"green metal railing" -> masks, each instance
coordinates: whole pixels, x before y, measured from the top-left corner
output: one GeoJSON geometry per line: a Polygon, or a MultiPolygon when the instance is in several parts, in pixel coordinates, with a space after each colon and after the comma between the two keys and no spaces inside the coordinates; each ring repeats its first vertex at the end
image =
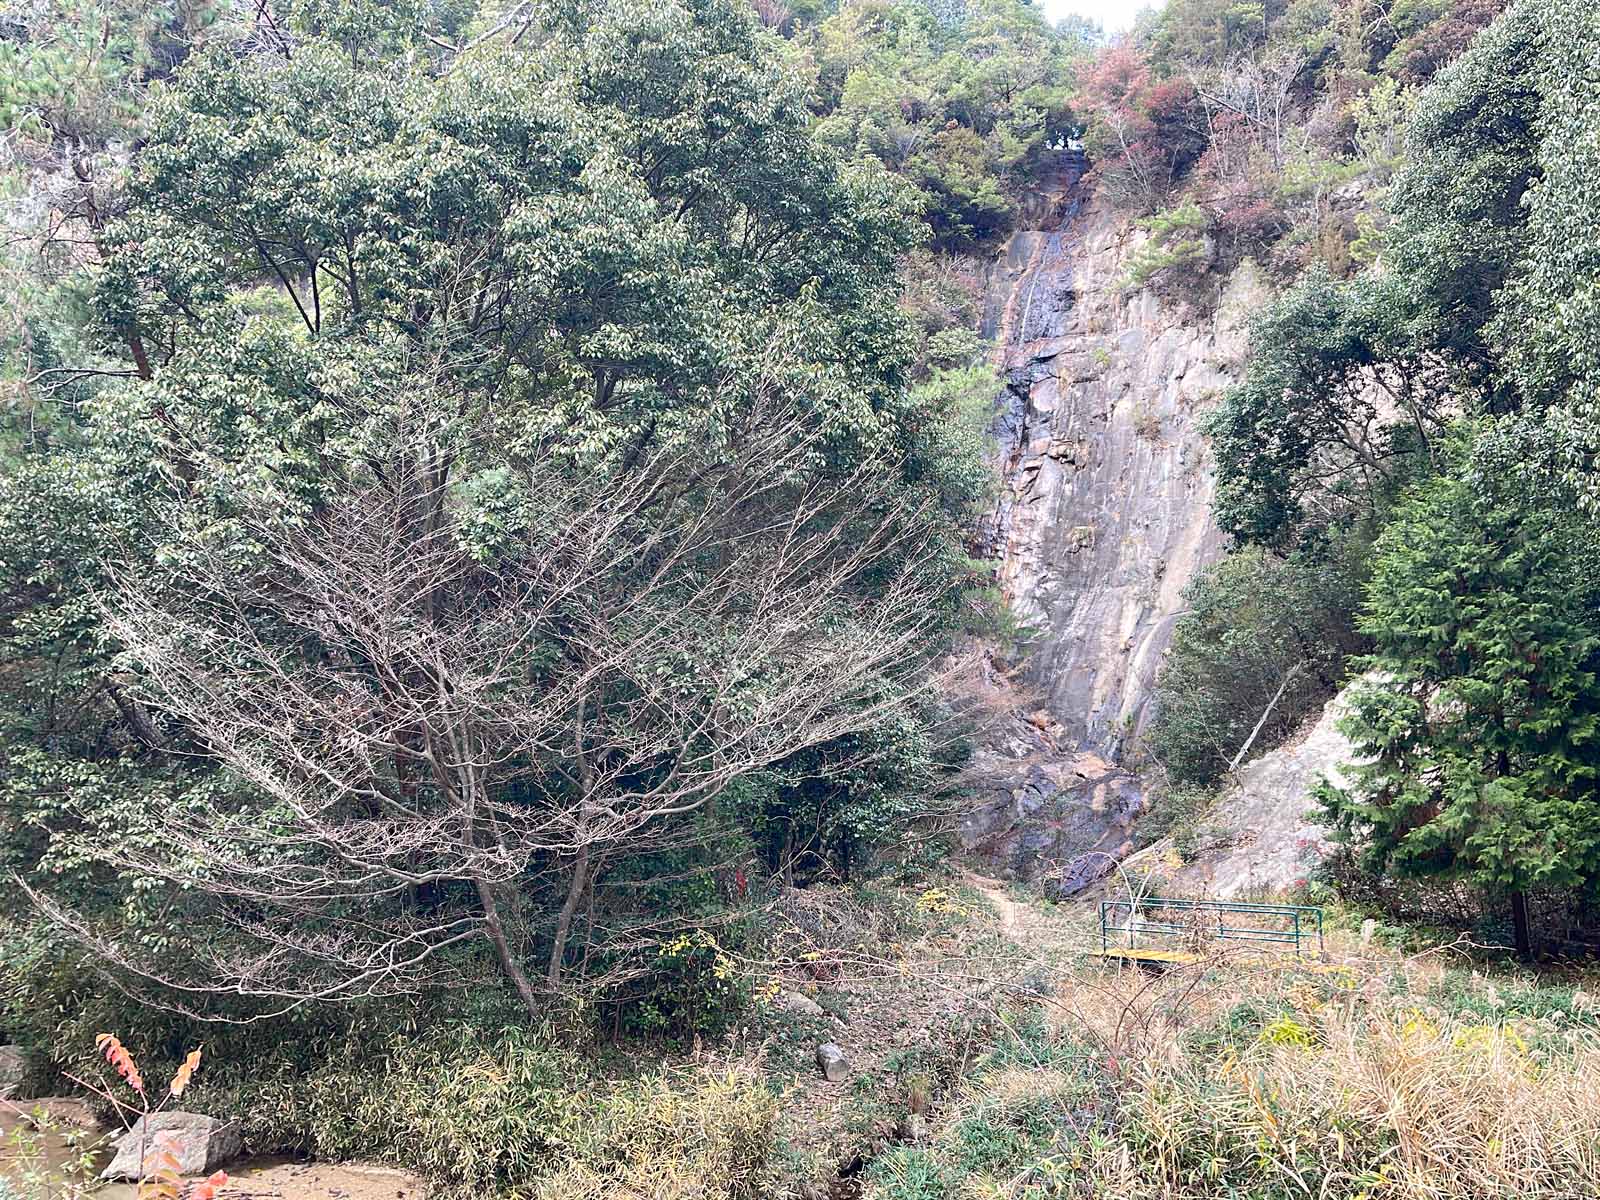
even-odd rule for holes
{"type": "Polygon", "coordinates": [[[1146,898],[1135,901],[1125,900],[1103,901],[1100,906],[1101,942],[1102,954],[1112,949],[1112,938],[1126,936],[1130,947],[1136,937],[1143,935],[1172,938],[1191,937],[1292,945],[1298,954],[1304,944],[1314,941],[1319,954],[1323,949],[1323,913],[1319,907],[1219,901],[1146,898]]]}

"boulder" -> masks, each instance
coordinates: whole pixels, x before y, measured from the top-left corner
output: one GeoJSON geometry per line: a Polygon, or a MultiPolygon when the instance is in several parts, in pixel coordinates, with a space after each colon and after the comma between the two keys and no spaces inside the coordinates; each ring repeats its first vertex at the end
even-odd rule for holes
{"type": "Polygon", "coordinates": [[[828,1042],[818,1046],[816,1054],[817,1065],[826,1080],[835,1083],[841,1082],[848,1076],[850,1069],[849,1061],[841,1047],[834,1043],[828,1042]]]}
{"type": "Polygon", "coordinates": [[[243,1146],[237,1128],[208,1116],[171,1110],[142,1119],[115,1142],[115,1156],[99,1177],[103,1180],[135,1180],[141,1177],[141,1148],[147,1157],[152,1151],[167,1150],[176,1158],[178,1172],[183,1175],[206,1175],[238,1156],[243,1146]]]}
{"type": "Polygon", "coordinates": [[[926,1117],[920,1113],[912,1112],[906,1115],[899,1124],[897,1131],[902,1140],[915,1144],[927,1141],[929,1137],[929,1129],[926,1117]]]}
{"type": "Polygon", "coordinates": [[[27,1059],[21,1047],[12,1045],[0,1046],[0,1100],[13,1100],[21,1098],[27,1074],[27,1059]]]}
{"type": "Polygon", "coordinates": [[[798,992],[789,991],[782,993],[779,997],[779,1003],[784,1009],[811,1017],[823,1018],[827,1016],[827,1012],[817,1001],[810,997],[798,992]]]}

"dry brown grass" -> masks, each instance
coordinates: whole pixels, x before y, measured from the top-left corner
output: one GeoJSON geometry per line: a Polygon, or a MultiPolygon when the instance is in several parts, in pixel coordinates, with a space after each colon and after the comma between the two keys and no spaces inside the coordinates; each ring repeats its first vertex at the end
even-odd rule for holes
{"type": "Polygon", "coordinates": [[[876,1200],[908,1200],[928,1195],[1014,1200],[1214,1200],[1574,1200],[1600,1198],[1600,1034],[1586,1001],[1558,980],[1476,973],[1459,953],[1436,951],[1408,958],[1350,943],[1336,946],[1332,965],[1215,952],[1201,963],[1160,974],[1080,963],[1057,975],[1054,993],[1041,1001],[1045,1040],[966,1082],[943,1108],[932,1145],[897,1150],[865,1194],[876,1200]],[[1035,1133],[1011,1160],[971,1164],[973,1139],[1001,1144],[1022,1113],[1053,1097],[1058,1118],[1048,1137],[1035,1133]]]}
{"type": "Polygon", "coordinates": [[[662,1078],[649,1087],[620,1091],[602,1111],[603,1118],[569,1131],[575,1162],[543,1181],[532,1191],[533,1200],[700,1200],[703,1196],[730,1200],[760,1200],[770,1194],[769,1159],[778,1104],[753,1065],[735,1062],[722,1068],[687,1072],[679,1079],[662,1078]]]}
{"type": "Polygon", "coordinates": [[[1494,1197],[1592,1197],[1600,1194],[1600,1051],[1589,1045],[1559,1059],[1534,1053],[1515,1027],[1441,1018],[1388,999],[1352,1008],[1327,1006],[1308,1019],[1282,1018],[1241,1052],[1148,1057],[1127,1070],[1123,1121],[1135,1155],[1102,1154],[1093,1171],[1105,1194],[1135,1197],[1212,1196],[1220,1180],[1248,1195],[1483,1200],[1494,1197]]]}

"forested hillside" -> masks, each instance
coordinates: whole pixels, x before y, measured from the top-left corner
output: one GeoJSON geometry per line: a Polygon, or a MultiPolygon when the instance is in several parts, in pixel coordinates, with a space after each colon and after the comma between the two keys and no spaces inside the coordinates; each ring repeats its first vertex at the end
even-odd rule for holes
{"type": "Polygon", "coordinates": [[[405,0],[61,1],[0,6],[0,150],[6,219],[0,324],[0,1028],[0,1098],[80,1087],[98,1048],[151,1105],[114,1032],[162,1079],[203,1041],[207,1062],[181,1107],[234,1122],[251,1153],[390,1162],[447,1192],[555,1197],[979,1196],[1576,1196],[1599,1184],[1579,1093],[1595,1075],[1583,978],[1518,983],[1515,1004],[1562,1029],[1508,1033],[1477,976],[1414,978],[1399,959],[1206,1002],[1102,980],[1072,915],[1028,920],[960,860],[970,755],[996,733],[969,666],[1020,679],[1033,640],[985,540],[1004,485],[995,435],[1007,377],[993,290],[1019,229],[1064,258],[1086,197],[1127,265],[1113,302],[1199,328],[1243,272],[1264,295],[1236,383],[1200,404],[1222,548],[1187,585],[1144,720],[1118,740],[1144,810],[1140,836],[1188,843],[1243,761],[1283,743],[1344,689],[1353,766],[1316,796],[1342,851],[1301,894],[1360,919],[1472,909],[1471,937],[1533,956],[1581,946],[1600,912],[1600,207],[1600,16],[1580,0],[1172,0],[1118,37],[1076,18],[1053,26],[1030,0],[405,0]],[[1410,1041],[1427,1026],[1458,1074],[1492,1043],[1499,1113],[1549,1100],[1548,1125],[1525,1136],[1526,1191],[1491,1125],[1465,1132],[1449,1165],[1420,1160],[1394,1106],[1335,1098],[1336,1052],[1373,1070],[1410,1041]],[[1293,1054],[1328,1090],[1295,1108],[1293,1054]],[[861,1065],[845,1086],[827,1052],[837,1039],[861,1065]]]}
{"type": "MultiPolygon", "coordinates": [[[[1301,697],[1324,697],[1346,672],[1369,672],[1353,698],[1354,756],[1364,764],[1351,788],[1324,792],[1331,820],[1367,873],[1466,880],[1510,901],[1518,946],[1529,949],[1525,895],[1532,889],[1588,895],[1597,878],[1593,844],[1600,763],[1592,515],[1596,445],[1581,311],[1592,288],[1584,217],[1595,110],[1565,55],[1588,53],[1596,45],[1591,15],[1573,6],[1510,6],[1450,65],[1419,59],[1405,40],[1365,58],[1381,75],[1352,110],[1356,147],[1370,146],[1379,101],[1406,119],[1391,156],[1358,158],[1369,203],[1355,214],[1356,242],[1309,258],[1254,330],[1249,375],[1210,419],[1220,489],[1216,518],[1240,549],[1196,588],[1197,620],[1170,660],[1154,749],[1179,783],[1212,783],[1276,688],[1293,690],[1272,716],[1288,729],[1301,697]],[[1440,71],[1424,90],[1406,86],[1421,65],[1440,71]]],[[[1440,18],[1443,32],[1492,14],[1462,5],[1440,18]]]]}

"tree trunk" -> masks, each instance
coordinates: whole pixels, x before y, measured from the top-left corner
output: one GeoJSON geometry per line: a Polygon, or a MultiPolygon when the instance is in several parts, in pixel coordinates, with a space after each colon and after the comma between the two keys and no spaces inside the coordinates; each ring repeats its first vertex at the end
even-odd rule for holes
{"type": "Polygon", "coordinates": [[[135,329],[128,329],[124,334],[124,339],[134,361],[136,372],[139,379],[146,381],[153,379],[153,372],[140,334],[135,329]]]}
{"type": "Polygon", "coordinates": [[[573,917],[582,898],[588,879],[590,847],[586,839],[591,798],[594,791],[593,771],[586,754],[587,693],[578,698],[574,735],[574,755],[581,792],[580,803],[580,818],[577,829],[580,841],[567,894],[557,919],[547,973],[547,985],[553,991],[558,987],[562,971],[567,941],[573,917]]]}
{"type": "Polygon", "coordinates": [[[104,682],[104,686],[123,719],[138,739],[151,749],[160,750],[164,748],[160,734],[138,700],[125,695],[114,681],[107,677],[104,682]]]}
{"type": "Polygon", "coordinates": [[[1263,729],[1268,719],[1282,697],[1288,685],[1301,671],[1303,664],[1296,664],[1290,667],[1284,676],[1277,690],[1261,714],[1252,732],[1230,762],[1227,770],[1230,776],[1236,773],[1241,763],[1263,729]]]}
{"type": "Polygon", "coordinates": [[[491,889],[485,880],[475,876],[473,881],[483,909],[486,927],[503,971],[518,993],[526,1008],[531,1020],[537,1020],[541,1013],[537,997],[511,950],[501,922],[498,907],[491,889]]]}
{"type": "MultiPolygon", "coordinates": [[[[538,999],[509,944],[493,889],[478,869],[471,865],[477,842],[476,815],[477,782],[469,777],[466,784],[464,810],[462,814],[462,843],[468,855],[466,874],[474,885],[483,912],[485,926],[503,972],[522,1000],[531,1020],[535,1021],[542,1015],[538,999]]],[[[448,776],[429,747],[428,755],[435,777],[448,797],[456,792],[448,776]]]]}
{"type": "Polygon", "coordinates": [[[589,847],[585,845],[578,850],[567,895],[556,922],[553,944],[547,974],[548,985],[553,990],[559,985],[564,959],[567,940],[573,917],[584,892],[588,877],[589,847]]]}
{"type": "Polygon", "coordinates": [[[1511,893],[1511,900],[1515,946],[1519,957],[1530,960],[1533,956],[1533,948],[1526,894],[1521,889],[1511,893]]]}

